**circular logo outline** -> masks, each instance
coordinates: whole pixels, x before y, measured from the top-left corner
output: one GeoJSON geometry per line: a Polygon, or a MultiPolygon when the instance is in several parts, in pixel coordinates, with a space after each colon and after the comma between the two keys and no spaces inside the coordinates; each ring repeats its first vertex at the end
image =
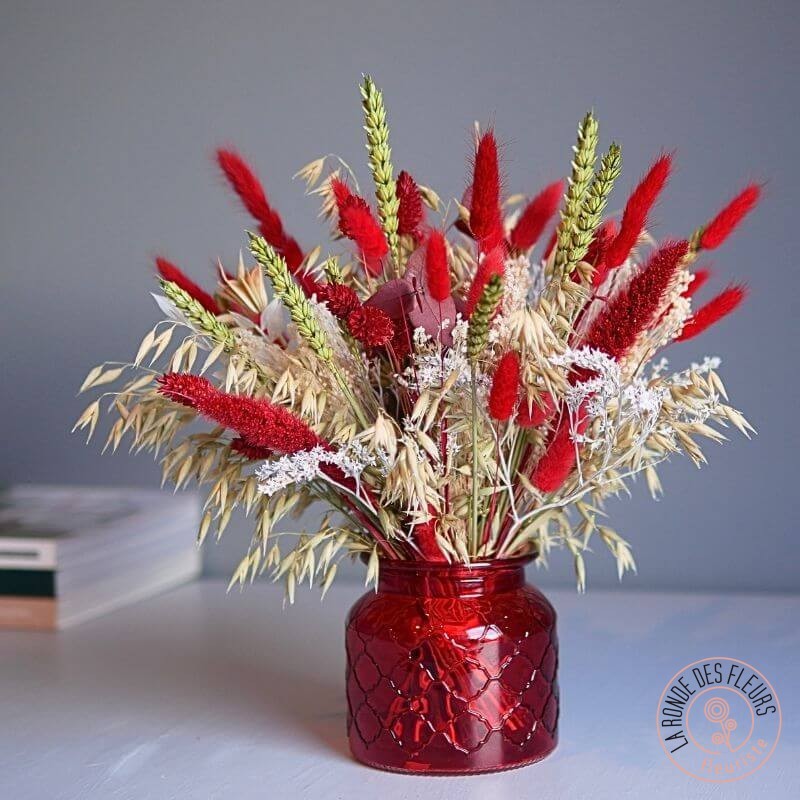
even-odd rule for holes
{"type": "MultiPolygon", "coordinates": [[[[656,729],[661,747],[670,762],[683,773],[692,778],[708,783],[730,783],[741,780],[753,774],[763,767],[772,756],[779,741],[782,730],[782,710],[778,696],[772,684],[767,678],[764,673],[747,662],[740,659],[726,656],[717,656],[699,659],[686,665],[675,673],[668,681],[660,696],[656,710],[656,729]],[[747,668],[760,677],[769,689],[775,704],[778,717],[777,728],[774,741],[770,749],[753,769],[736,777],[724,778],[707,777],[695,774],[675,760],[667,747],[661,731],[660,717],[663,702],[665,697],[680,676],[698,665],[718,661],[732,662],[747,668]]],[[[694,704],[694,699],[687,708],[694,704]]],[[[731,688],[729,687],[714,687],[718,688],[731,688]]],[[[690,732],[687,723],[687,732],[690,732]]]]}

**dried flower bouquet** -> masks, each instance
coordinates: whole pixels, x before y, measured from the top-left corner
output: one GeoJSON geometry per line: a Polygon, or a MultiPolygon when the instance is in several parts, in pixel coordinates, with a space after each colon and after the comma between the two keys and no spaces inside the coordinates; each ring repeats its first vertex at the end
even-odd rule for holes
{"type": "Polygon", "coordinates": [[[569,179],[549,185],[532,199],[502,196],[498,150],[493,130],[476,130],[472,173],[462,199],[448,204],[404,171],[394,174],[383,97],[369,76],[361,86],[374,207],[365,199],[349,167],[333,156],[314,160],[298,173],[321,203],[340,252],[322,258],[320,247],[307,252],[289,234],[253,172],[235,151],[218,150],[218,164],[258,227],[249,237],[249,254],[231,274],[220,265],[215,293],[205,292],[166,259],[156,259],[163,294],[156,297],[165,319],[145,336],[132,364],[108,363],[91,370],[81,389],[104,389],[75,424],[93,434],[106,397],[115,416],[106,445],[116,449],[127,434],[132,448],[162,455],[163,477],[181,488],[193,480],[211,486],[198,538],[222,534],[237,507],[256,518],[255,534],[233,580],[243,582],[266,570],[285,581],[290,600],[303,579],[329,587],[342,556],[361,556],[367,563],[367,582],[376,581],[381,561],[401,559],[466,563],[536,552],[545,559],[554,546],[565,546],[573,558],[580,589],[586,584],[583,554],[596,536],[611,551],[621,574],[635,566],[628,543],[603,521],[603,502],[641,471],[653,495],[660,491],[657,465],[680,451],[698,465],[705,461],[697,439],[722,440],[729,424],[746,435],[752,428],[729,404],[713,357],[671,374],[663,354],[668,344],[693,338],[737,307],[746,291],[734,284],[697,309],[693,298],[710,274],[694,267],[700,253],[719,247],[758,200],[759,188],[752,184],[687,239],[656,243],[647,232],[648,217],[670,175],[671,155],[658,158],[628,199],[619,220],[602,218],[621,167],[621,148],[612,143],[598,161],[598,125],[591,112],[580,122],[569,179]],[[316,532],[277,533],[275,527],[285,515],[296,515],[317,499],[331,507],[316,532]],[[553,232],[538,256],[531,255],[549,227],[553,232]],[[190,427],[199,418],[215,426],[205,433],[190,427]],[[125,380],[113,393],[103,387],[125,380]]]}

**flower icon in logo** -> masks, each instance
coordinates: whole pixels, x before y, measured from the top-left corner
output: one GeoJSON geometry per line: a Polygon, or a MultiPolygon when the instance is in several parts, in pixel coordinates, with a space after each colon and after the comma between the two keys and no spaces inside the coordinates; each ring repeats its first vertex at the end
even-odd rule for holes
{"type": "Polygon", "coordinates": [[[713,733],[711,737],[712,744],[719,745],[725,744],[729,750],[733,751],[734,749],[731,744],[730,737],[731,733],[737,728],[737,721],[730,716],[730,707],[725,699],[718,697],[712,697],[706,703],[704,707],[704,714],[707,720],[710,722],[719,724],[721,730],[713,733]]]}

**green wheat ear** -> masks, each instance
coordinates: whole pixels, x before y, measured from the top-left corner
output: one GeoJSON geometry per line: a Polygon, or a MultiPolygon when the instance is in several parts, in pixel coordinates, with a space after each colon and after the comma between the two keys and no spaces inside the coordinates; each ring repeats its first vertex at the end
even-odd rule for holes
{"type": "Polygon", "coordinates": [[[248,231],[251,252],[270,280],[275,292],[289,312],[299,334],[306,342],[319,359],[327,365],[358,420],[364,428],[368,427],[368,422],[359,403],[347,381],[336,365],[325,333],[318,322],[315,312],[305,295],[292,276],[284,258],[269,245],[264,238],[248,231]]]}
{"type": "Polygon", "coordinates": [[[217,319],[215,315],[205,309],[199,302],[173,282],[161,279],[160,283],[164,294],[192,325],[207,336],[217,345],[221,345],[225,352],[237,355],[244,359],[248,367],[256,370],[260,378],[264,379],[268,377],[262,366],[255,362],[245,348],[243,348],[231,329],[217,319]]]}
{"type": "Polygon", "coordinates": [[[338,263],[338,258],[335,256],[329,256],[323,264],[323,270],[329,283],[334,284],[338,284],[343,283],[344,277],[338,263]]]}
{"type": "Polygon", "coordinates": [[[567,256],[567,268],[570,272],[585,256],[601,218],[614,184],[621,172],[622,163],[621,148],[616,143],[612,143],[601,161],[601,166],[584,199],[576,225],[572,235],[572,240],[567,256]]]}
{"type": "Polygon", "coordinates": [[[502,299],[503,293],[503,281],[501,276],[496,274],[488,281],[469,319],[467,335],[467,353],[470,363],[474,364],[483,352],[488,341],[489,329],[493,317],[502,299]]]}
{"type": "Polygon", "coordinates": [[[391,149],[389,145],[389,133],[382,93],[369,75],[365,75],[360,88],[367,140],[366,144],[370,169],[375,183],[378,214],[395,264],[399,264],[398,212],[399,205],[391,160],[391,149]]]}
{"type": "Polygon", "coordinates": [[[326,337],[307,298],[292,276],[284,258],[275,251],[261,236],[248,232],[251,252],[270,280],[277,296],[281,299],[297,329],[299,334],[321,361],[331,362],[333,354],[326,337]]]}
{"type": "Polygon", "coordinates": [[[577,142],[574,148],[574,156],[569,184],[565,197],[565,205],[561,215],[561,221],[558,227],[553,279],[559,282],[564,274],[570,274],[569,257],[573,234],[576,231],[585,197],[594,173],[598,135],[598,124],[590,110],[579,124],[577,142]]]}

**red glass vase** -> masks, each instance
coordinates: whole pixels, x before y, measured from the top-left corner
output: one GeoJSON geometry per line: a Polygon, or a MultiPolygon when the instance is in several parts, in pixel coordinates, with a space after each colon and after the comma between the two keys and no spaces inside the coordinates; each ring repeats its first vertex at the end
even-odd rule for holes
{"type": "Polygon", "coordinates": [[[391,771],[436,774],[464,774],[504,770],[541,760],[556,748],[558,713],[556,614],[541,592],[525,582],[524,568],[529,558],[474,563],[470,566],[408,562],[383,562],[377,590],[366,594],[352,607],[346,624],[348,733],[352,755],[367,765],[391,771]]]}

